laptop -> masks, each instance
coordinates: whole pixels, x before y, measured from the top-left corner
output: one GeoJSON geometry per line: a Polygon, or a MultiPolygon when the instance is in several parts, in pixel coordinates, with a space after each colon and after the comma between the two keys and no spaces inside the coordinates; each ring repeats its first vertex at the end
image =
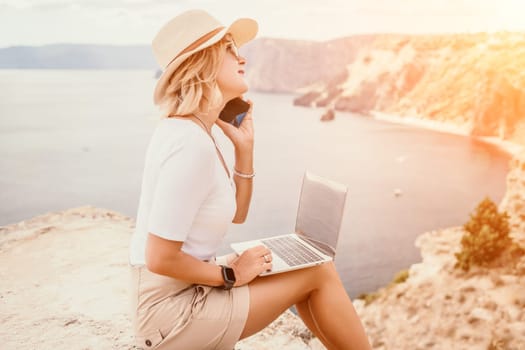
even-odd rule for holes
{"type": "Polygon", "coordinates": [[[318,265],[335,259],[336,249],[343,217],[347,191],[347,187],[338,183],[308,172],[304,174],[297,214],[295,232],[260,239],[241,242],[231,244],[231,248],[238,254],[254,246],[264,245],[272,251],[272,270],[261,272],[261,276],[270,275],[318,265]]]}

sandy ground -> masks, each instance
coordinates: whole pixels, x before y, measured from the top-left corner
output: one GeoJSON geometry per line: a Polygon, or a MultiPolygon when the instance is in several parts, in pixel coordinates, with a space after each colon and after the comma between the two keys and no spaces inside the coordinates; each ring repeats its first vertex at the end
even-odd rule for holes
{"type": "Polygon", "coordinates": [[[129,218],[107,211],[86,207],[67,211],[62,214],[46,214],[18,224],[4,227],[0,232],[4,242],[0,247],[0,291],[1,309],[0,314],[2,349],[132,349],[131,324],[128,315],[128,291],[127,248],[132,222],[129,218]],[[18,240],[12,242],[6,239],[7,234],[18,240]]]}
{"type": "MultiPolygon", "coordinates": [[[[58,350],[85,349],[137,349],[133,344],[128,298],[129,285],[128,256],[128,243],[134,224],[132,219],[112,211],[86,206],[61,212],[49,213],[12,225],[0,227],[0,350],[21,349],[58,350]]],[[[236,345],[236,350],[282,348],[294,350],[323,348],[316,339],[311,340],[304,326],[294,315],[288,312],[263,332],[236,345]]]]}

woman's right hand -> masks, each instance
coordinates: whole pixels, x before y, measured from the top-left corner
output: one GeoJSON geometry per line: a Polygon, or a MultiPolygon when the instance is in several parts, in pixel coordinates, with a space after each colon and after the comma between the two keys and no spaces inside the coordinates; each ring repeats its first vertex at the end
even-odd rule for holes
{"type": "Polygon", "coordinates": [[[239,126],[240,127],[236,127],[229,123],[225,122],[220,119],[216,119],[216,124],[220,127],[226,136],[230,139],[233,144],[235,148],[236,154],[252,153],[253,151],[254,140],[253,117],[253,103],[250,99],[245,101],[250,105],[249,109],[246,113],[246,115],[239,126]]]}
{"type": "Polygon", "coordinates": [[[271,252],[267,247],[260,245],[246,250],[238,257],[232,261],[231,266],[234,271],[236,279],[234,286],[241,286],[247,284],[264,271],[272,269],[272,259],[271,252]]]}

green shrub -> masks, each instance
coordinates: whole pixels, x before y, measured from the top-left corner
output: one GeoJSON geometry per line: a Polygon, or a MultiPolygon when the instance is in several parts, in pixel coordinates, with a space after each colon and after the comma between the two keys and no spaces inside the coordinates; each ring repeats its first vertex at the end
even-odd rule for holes
{"type": "Polygon", "coordinates": [[[403,283],[408,279],[409,275],[409,270],[405,269],[398,272],[395,276],[392,282],[392,283],[397,284],[403,283]]]}
{"type": "Polygon", "coordinates": [[[456,267],[468,271],[472,265],[483,266],[487,266],[493,261],[501,255],[501,253],[512,246],[512,241],[509,235],[509,218],[506,212],[500,213],[495,203],[487,197],[478,205],[474,213],[470,214],[470,219],[463,227],[465,231],[461,241],[461,251],[455,254],[457,260],[456,267]]]}
{"type": "MultiPolygon", "coordinates": [[[[387,290],[391,288],[396,284],[404,283],[408,278],[409,276],[409,271],[410,270],[406,269],[400,271],[395,275],[393,279],[386,287],[387,290]]],[[[382,289],[386,289],[384,288],[381,289],[375,292],[368,293],[364,293],[360,294],[357,298],[358,299],[364,300],[366,306],[370,304],[378,298],[379,298],[382,289]]]]}
{"type": "Polygon", "coordinates": [[[380,295],[379,292],[373,292],[371,293],[365,293],[361,294],[356,298],[359,299],[364,300],[365,304],[365,306],[367,306],[377,299],[379,296],[380,295]]]}

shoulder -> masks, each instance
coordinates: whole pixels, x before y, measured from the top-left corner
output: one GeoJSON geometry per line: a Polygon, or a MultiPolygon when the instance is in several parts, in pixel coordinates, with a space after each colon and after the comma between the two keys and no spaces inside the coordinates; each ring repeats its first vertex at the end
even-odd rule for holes
{"type": "Polygon", "coordinates": [[[178,154],[183,154],[195,157],[195,161],[202,159],[207,159],[213,157],[213,148],[211,144],[211,139],[196,125],[191,121],[172,118],[160,120],[153,136],[157,139],[159,159],[161,163],[178,154]]]}

